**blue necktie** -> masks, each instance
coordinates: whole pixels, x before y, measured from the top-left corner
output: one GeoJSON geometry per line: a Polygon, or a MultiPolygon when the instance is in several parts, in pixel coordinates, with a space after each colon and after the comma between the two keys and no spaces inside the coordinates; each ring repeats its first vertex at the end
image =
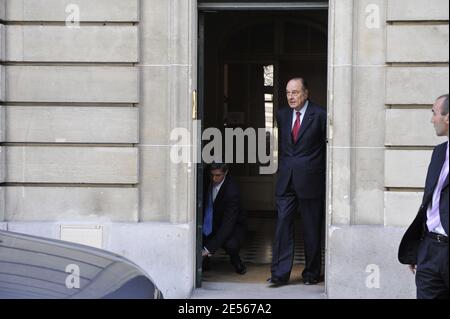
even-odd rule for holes
{"type": "Polygon", "coordinates": [[[213,210],[212,189],[210,189],[208,193],[208,201],[205,210],[204,222],[203,227],[203,233],[206,237],[210,235],[212,231],[213,211],[213,210]]]}

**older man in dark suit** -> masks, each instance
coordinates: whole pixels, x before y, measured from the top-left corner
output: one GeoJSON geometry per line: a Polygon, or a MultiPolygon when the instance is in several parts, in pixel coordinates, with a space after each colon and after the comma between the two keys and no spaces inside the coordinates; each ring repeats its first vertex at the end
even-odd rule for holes
{"type": "Polygon", "coordinates": [[[219,163],[212,163],[208,169],[210,180],[208,187],[206,187],[204,210],[203,235],[203,243],[204,247],[202,253],[204,259],[203,264],[203,268],[209,268],[208,258],[215,253],[219,248],[223,248],[230,257],[230,261],[237,273],[242,275],[246,273],[246,267],[241,260],[239,254],[240,249],[244,241],[247,229],[246,213],[241,206],[239,189],[237,185],[228,173],[228,165],[219,163]]]}
{"type": "Polygon", "coordinates": [[[432,110],[433,115],[431,120],[438,136],[447,136],[447,142],[437,146],[434,150],[428,170],[422,203],[415,219],[404,235],[399,248],[399,261],[404,264],[409,264],[411,269],[416,275],[417,299],[449,299],[449,249],[448,245],[449,223],[449,144],[448,140],[449,134],[449,98],[448,94],[438,98],[434,104],[432,110]]]}
{"type": "Polygon", "coordinates": [[[311,285],[318,283],[321,275],[321,241],[324,212],[326,157],[326,125],[327,117],[325,109],[309,101],[309,93],[306,81],[300,77],[288,81],[286,91],[289,108],[280,109],[277,115],[279,134],[279,157],[278,178],[276,190],[278,217],[272,257],[271,277],[268,281],[275,285],[283,285],[288,283],[294,260],[294,216],[298,208],[300,209],[303,229],[306,265],[302,274],[304,284],[311,285]]]}

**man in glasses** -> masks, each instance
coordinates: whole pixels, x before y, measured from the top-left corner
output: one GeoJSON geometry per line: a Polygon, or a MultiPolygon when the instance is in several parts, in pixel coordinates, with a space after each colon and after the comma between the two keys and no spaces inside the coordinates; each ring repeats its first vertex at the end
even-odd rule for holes
{"type": "Polygon", "coordinates": [[[301,214],[305,253],[305,268],[302,274],[304,285],[314,285],[319,282],[321,273],[321,242],[324,213],[325,186],[326,126],[327,115],[325,109],[309,101],[309,92],[307,82],[302,78],[294,78],[288,82],[286,89],[287,100],[289,107],[281,108],[277,114],[277,119],[279,131],[279,156],[278,177],[276,191],[278,217],[273,249],[271,272],[272,276],[267,281],[276,286],[287,284],[289,280],[294,260],[294,218],[298,208],[301,214]]]}
{"type": "Polygon", "coordinates": [[[203,248],[202,252],[203,260],[203,270],[208,270],[210,266],[209,261],[209,257],[215,253],[219,248],[223,248],[230,257],[230,261],[236,272],[241,275],[246,274],[246,267],[240,259],[239,252],[244,240],[247,229],[247,224],[245,211],[241,207],[239,190],[237,185],[228,174],[228,165],[220,163],[213,163],[208,167],[209,181],[208,185],[205,190],[204,198],[203,231],[203,248]]]}

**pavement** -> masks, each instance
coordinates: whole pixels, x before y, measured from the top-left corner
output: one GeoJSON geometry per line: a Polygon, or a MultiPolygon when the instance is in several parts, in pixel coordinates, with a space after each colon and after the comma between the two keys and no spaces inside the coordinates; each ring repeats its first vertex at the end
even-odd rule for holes
{"type": "Polygon", "coordinates": [[[326,299],[325,291],[325,287],[323,282],[317,285],[307,286],[300,282],[293,282],[287,285],[279,287],[272,287],[268,284],[254,283],[242,283],[220,282],[203,282],[202,288],[196,289],[190,299],[326,299]]]}

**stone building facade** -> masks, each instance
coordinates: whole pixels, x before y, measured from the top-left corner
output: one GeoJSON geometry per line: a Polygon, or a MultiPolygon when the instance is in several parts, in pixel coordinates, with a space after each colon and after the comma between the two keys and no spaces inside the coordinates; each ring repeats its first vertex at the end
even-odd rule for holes
{"type": "MultiPolygon", "coordinates": [[[[196,274],[197,167],[195,163],[173,164],[170,159],[170,132],[178,126],[193,130],[193,106],[198,85],[198,18],[203,4],[192,0],[0,0],[0,228],[60,239],[77,238],[128,257],[152,275],[168,298],[187,298],[195,288],[196,274]]],[[[331,0],[327,2],[310,2],[328,11],[328,153],[326,255],[326,292],[329,298],[409,298],[415,296],[413,277],[396,259],[398,244],[406,226],[410,223],[419,205],[427,167],[433,146],[444,140],[437,138],[429,121],[431,104],[437,96],[447,93],[449,85],[448,0],[331,0]]],[[[194,155],[199,143],[193,138],[189,148],[194,155]]],[[[286,7],[304,4],[299,2],[286,2],[286,7]]]]}

